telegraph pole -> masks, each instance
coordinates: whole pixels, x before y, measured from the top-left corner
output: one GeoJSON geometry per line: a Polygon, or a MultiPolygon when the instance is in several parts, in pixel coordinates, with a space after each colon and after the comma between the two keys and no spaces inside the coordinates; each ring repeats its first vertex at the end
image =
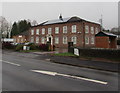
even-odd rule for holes
{"type": "Polygon", "coordinates": [[[101,13],[100,23],[101,27],[101,31],[103,31],[103,17],[101,13]]]}

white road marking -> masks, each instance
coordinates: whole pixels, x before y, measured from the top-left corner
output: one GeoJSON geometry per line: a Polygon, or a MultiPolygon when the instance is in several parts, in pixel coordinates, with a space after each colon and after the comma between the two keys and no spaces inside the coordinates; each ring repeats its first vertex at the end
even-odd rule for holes
{"type": "Polygon", "coordinates": [[[1,61],[5,63],[6,63],[17,66],[21,66],[22,65],[18,64],[12,62],[1,60],[0,61],[1,61]]]}
{"type": "Polygon", "coordinates": [[[44,74],[54,76],[59,75],[60,76],[72,78],[77,79],[88,81],[92,82],[106,85],[107,83],[108,85],[108,82],[97,80],[87,78],[75,76],[66,74],[63,74],[55,72],[48,71],[38,70],[31,70],[31,71],[44,74]]]}
{"type": "Polygon", "coordinates": [[[31,71],[40,73],[50,75],[54,76],[58,73],[56,72],[44,71],[38,70],[31,70],[31,71]]]}

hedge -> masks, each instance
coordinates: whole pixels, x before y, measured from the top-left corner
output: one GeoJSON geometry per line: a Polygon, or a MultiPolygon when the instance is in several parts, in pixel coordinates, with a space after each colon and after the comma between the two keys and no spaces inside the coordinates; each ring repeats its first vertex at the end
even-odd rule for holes
{"type": "MultiPolygon", "coordinates": [[[[78,47],[80,56],[84,56],[93,57],[106,58],[108,58],[113,59],[111,58],[116,59],[120,59],[120,50],[110,49],[91,49],[83,48],[79,48],[78,47]]],[[[71,47],[68,52],[74,53],[74,48],[71,47]]]]}
{"type": "Polygon", "coordinates": [[[17,46],[11,44],[10,42],[2,42],[2,49],[13,49],[17,46]]]}

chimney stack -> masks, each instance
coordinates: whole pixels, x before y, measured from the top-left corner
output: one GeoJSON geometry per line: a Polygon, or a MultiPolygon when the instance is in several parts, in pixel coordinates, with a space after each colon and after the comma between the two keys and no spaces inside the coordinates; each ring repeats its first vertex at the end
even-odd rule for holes
{"type": "Polygon", "coordinates": [[[60,13],[59,19],[62,20],[63,20],[62,15],[60,13]]]}

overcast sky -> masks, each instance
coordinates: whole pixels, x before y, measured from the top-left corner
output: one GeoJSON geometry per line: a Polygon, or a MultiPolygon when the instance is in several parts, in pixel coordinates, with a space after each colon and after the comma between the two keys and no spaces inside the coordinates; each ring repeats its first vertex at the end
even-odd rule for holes
{"type": "Polygon", "coordinates": [[[118,3],[116,2],[55,2],[57,3],[53,2],[19,2],[4,2],[2,8],[2,14],[7,20],[12,22],[17,21],[22,19],[26,19],[35,20],[39,23],[40,23],[47,20],[56,19],[59,17],[60,13],[61,13],[63,17],[67,17],[76,16],[90,20],[97,22],[101,17],[101,13],[103,16],[103,27],[106,29],[110,29],[118,26],[118,3]]]}

